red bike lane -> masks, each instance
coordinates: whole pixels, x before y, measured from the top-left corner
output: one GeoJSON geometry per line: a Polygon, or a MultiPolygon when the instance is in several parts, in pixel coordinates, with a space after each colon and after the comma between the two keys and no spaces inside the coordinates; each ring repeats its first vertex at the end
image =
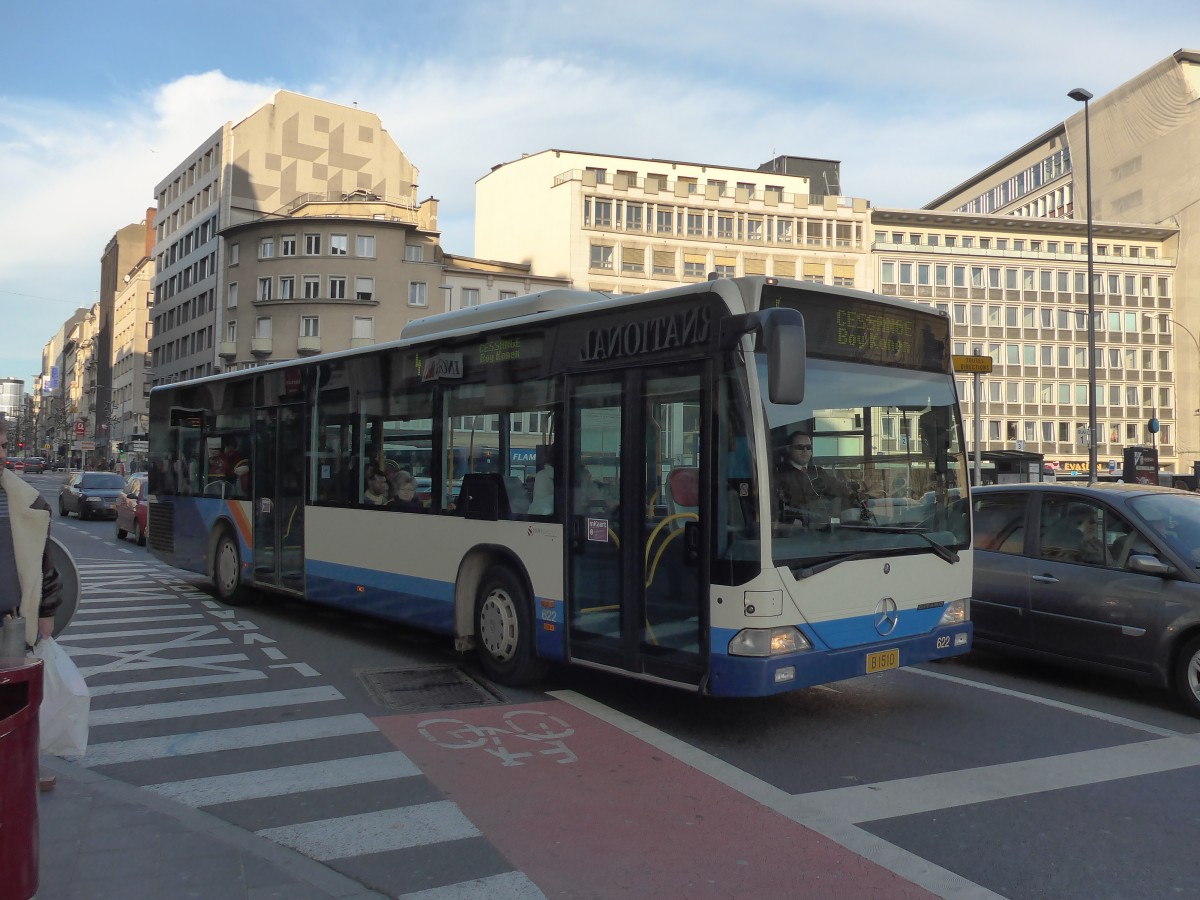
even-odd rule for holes
{"type": "Polygon", "coordinates": [[[551,898],[663,897],[692,898],[863,898],[927,898],[935,895],[755,801],[642,740],[565,702],[555,701],[381,717],[373,721],[478,828],[505,857],[551,898]]]}

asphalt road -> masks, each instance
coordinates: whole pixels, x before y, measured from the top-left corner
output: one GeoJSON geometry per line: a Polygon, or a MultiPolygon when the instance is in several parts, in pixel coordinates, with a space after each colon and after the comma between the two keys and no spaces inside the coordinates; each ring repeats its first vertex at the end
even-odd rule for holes
{"type": "MultiPolygon", "coordinates": [[[[977,653],[963,660],[867,677],[770,699],[717,701],[582,670],[558,671],[536,691],[493,687],[442,638],[274,598],[233,612],[203,594],[199,577],[167,569],[130,541],[117,543],[112,521],[80,522],[55,516],[53,531],[78,559],[85,576],[84,612],[72,626],[76,649],[140,641],[103,639],[177,614],[210,624],[227,644],[168,648],[135,664],[127,650],[79,661],[95,670],[93,748],[106,774],[183,798],[234,822],[299,847],[305,840],[335,868],[395,894],[450,885],[469,877],[506,877],[520,869],[549,896],[560,894],[567,863],[583,897],[627,893],[655,872],[607,868],[613,847],[546,847],[571,839],[579,798],[600,778],[606,789],[586,808],[639,818],[643,798],[619,792],[623,779],[648,794],[646,778],[657,780],[660,807],[692,796],[691,821],[669,845],[698,861],[721,853],[711,835],[745,843],[745,871],[767,879],[754,896],[840,896],[1069,897],[1200,897],[1200,859],[1194,849],[1200,826],[1200,721],[1182,713],[1168,694],[1114,680],[977,653]],[[294,789],[257,798],[222,793],[248,765],[261,781],[347,766],[345,760],[397,760],[397,753],[416,761],[424,779],[375,781],[344,776],[297,799],[294,789]],[[154,758],[154,739],[273,727],[281,733],[335,705],[341,732],[206,755],[154,758]],[[427,811],[434,840],[420,848],[351,843],[330,848],[292,822],[335,821],[353,835],[367,816],[390,816],[397,799],[427,811]],[[265,723],[245,709],[224,709],[173,722],[151,711],[160,703],[267,695],[272,690],[294,699],[265,723]],[[400,680],[442,666],[463,667],[468,689],[434,687],[381,695],[380,674],[400,680]],[[850,880],[827,892],[811,881],[814,871],[844,872],[848,863],[830,850],[849,851],[879,883],[850,880]],[[531,742],[502,712],[523,709],[544,733],[531,742]],[[512,832],[538,833],[538,822],[551,825],[535,855],[512,832]],[[103,610],[145,608],[142,616],[117,616],[103,610]],[[94,605],[124,595],[132,606],[94,605]],[[343,799],[368,812],[339,812],[343,799]],[[698,822],[707,808],[721,821],[698,822]],[[175,679],[174,687],[138,687],[175,679]]],[[[664,849],[641,834],[639,853],[670,871],[664,849]]],[[[30,476],[54,503],[60,476],[30,476]]]]}

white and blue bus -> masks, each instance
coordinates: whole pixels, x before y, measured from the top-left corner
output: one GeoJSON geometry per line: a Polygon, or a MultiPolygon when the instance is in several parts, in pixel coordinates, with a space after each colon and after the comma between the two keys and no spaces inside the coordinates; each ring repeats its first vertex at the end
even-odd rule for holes
{"type": "Polygon", "coordinates": [[[235,605],[267,590],[446,634],[460,651],[476,649],[484,673],[500,683],[530,683],[552,663],[584,665],[720,696],[765,695],[965,653],[971,647],[971,566],[967,463],[951,366],[949,321],[931,309],[858,291],[759,277],[714,280],[630,297],[558,289],[414,321],[395,342],[159,387],[151,393],[149,545],[158,558],[211,578],[218,598],[235,605]],[[788,495],[788,466],[827,490],[819,505],[788,495]],[[819,467],[795,467],[786,448],[797,434],[809,438],[819,467]],[[376,506],[367,499],[380,470],[406,502],[376,506]]]}

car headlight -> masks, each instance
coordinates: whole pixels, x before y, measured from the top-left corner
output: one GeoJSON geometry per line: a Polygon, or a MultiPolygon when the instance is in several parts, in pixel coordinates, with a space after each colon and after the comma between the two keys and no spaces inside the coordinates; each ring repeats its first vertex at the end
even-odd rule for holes
{"type": "Polygon", "coordinates": [[[939,626],[947,626],[960,625],[966,623],[969,619],[969,599],[960,599],[948,603],[945,608],[939,622],[939,626]]]}
{"type": "Polygon", "coordinates": [[[739,656],[768,657],[811,649],[811,644],[803,634],[793,626],[766,629],[752,628],[743,629],[729,641],[728,651],[730,655],[739,656]]]}

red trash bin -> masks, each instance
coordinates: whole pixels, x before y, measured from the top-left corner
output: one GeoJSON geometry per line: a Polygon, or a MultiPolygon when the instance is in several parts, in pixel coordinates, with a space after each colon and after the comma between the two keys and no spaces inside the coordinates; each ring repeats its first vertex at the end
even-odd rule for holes
{"type": "Polygon", "coordinates": [[[0,874],[0,900],[28,900],[38,891],[38,829],[37,787],[39,767],[39,743],[38,716],[43,690],[42,661],[31,658],[0,659],[0,874]]]}

